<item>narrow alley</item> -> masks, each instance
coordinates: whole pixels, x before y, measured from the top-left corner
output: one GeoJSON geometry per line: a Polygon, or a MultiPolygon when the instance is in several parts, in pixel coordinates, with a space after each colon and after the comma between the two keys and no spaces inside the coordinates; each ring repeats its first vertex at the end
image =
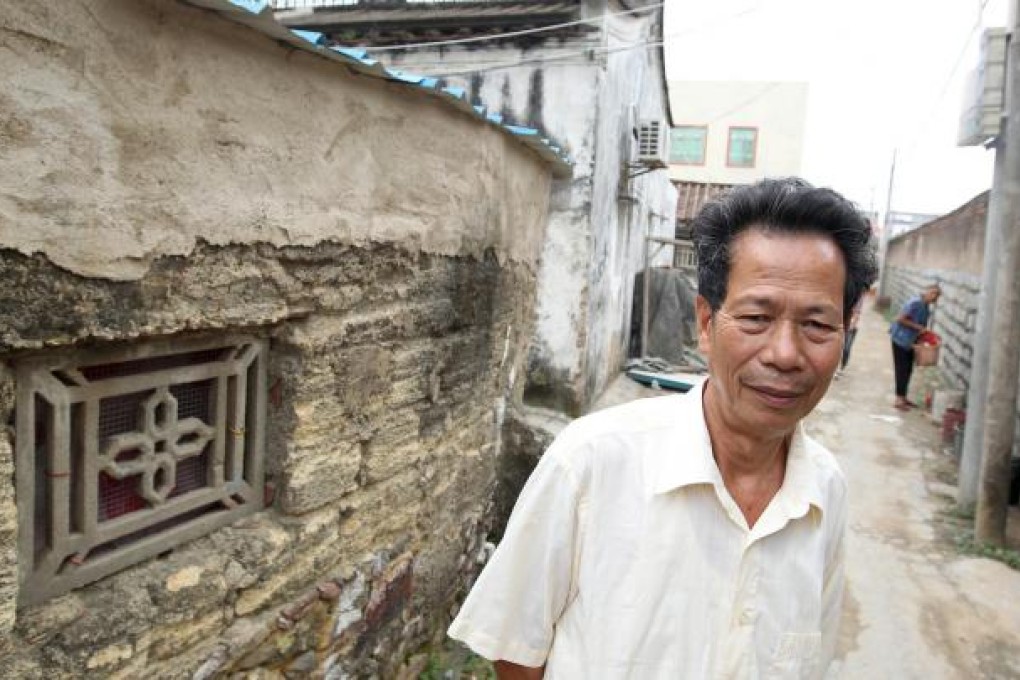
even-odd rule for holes
{"type": "MultiPolygon", "coordinates": [[[[1020,573],[998,561],[964,555],[956,546],[972,523],[955,512],[955,462],[950,449],[942,446],[940,428],[920,410],[903,414],[892,408],[892,366],[885,321],[879,313],[867,307],[847,371],[832,387],[807,424],[810,433],[834,451],[849,481],[851,500],[847,556],[848,583],[838,661],[841,678],[1020,678],[1020,573]]],[[[1010,520],[1015,549],[1020,520],[1014,508],[1010,520]]],[[[921,387],[924,374],[915,375],[912,391],[921,387]]]]}

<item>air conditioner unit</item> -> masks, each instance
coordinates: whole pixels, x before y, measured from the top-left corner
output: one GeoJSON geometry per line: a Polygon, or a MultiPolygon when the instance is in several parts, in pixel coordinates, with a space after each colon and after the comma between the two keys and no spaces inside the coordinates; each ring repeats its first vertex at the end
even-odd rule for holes
{"type": "Polygon", "coordinates": [[[652,168],[666,168],[668,164],[668,149],[669,129],[664,120],[644,120],[639,122],[638,131],[638,144],[637,163],[652,168]]]}

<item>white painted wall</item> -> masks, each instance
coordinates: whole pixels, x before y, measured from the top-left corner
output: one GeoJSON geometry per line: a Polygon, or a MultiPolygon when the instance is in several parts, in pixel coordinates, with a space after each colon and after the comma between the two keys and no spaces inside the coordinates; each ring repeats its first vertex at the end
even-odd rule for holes
{"type": "MultiPolygon", "coordinates": [[[[672,235],[677,196],[665,169],[646,174],[620,186],[626,164],[635,159],[635,128],[640,118],[666,119],[660,50],[656,48],[617,49],[659,38],[654,28],[655,11],[638,16],[610,17],[584,37],[551,40],[539,47],[477,46],[379,54],[393,65],[410,72],[443,76],[449,84],[465,87],[472,98],[522,124],[540,128],[576,162],[572,179],[555,182],[540,266],[536,318],[525,397],[570,412],[583,412],[620,368],[625,357],[630,322],[634,277],[643,265],[644,237],[649,233],[672,235]]],[[[584,16],[599,16],[625,9],[614,2],[587,0],[584,16]]]]}
{"type": "Polygon", "coordinates": [[[611,17],[605,25],[605,44],[608,55],[599,94],[600,115],[596,140],[596,163],[591,216],[593,248],[588,300],[589,334],[586,345],[585,394],[593,398],[603,390],[625,360],[632,312],[634,278],[644,265],[645,237],[649,235],[674,236],[676,193],[665,169],[641,175],[621,183],[621,168],[635,160],[635,128],[643,120],[667,120],[665,95],[659,49],[625,49],[633,45],[659,39],[653,29],[653,15],[611,17]]]}
{"type": "Polygon", "coordinates": [[[764,177],[799,175],[801,169],[808,91],[808,84],[799,82],[697,81],[672,81],[669,85],[671,103],[675,125],[708,125],[706,161],[704,166],[671,164],[670,175],[675,180],[727,184],[751,183],[764,177]],[[727,166],[728,129],[732,127],[758,127],[758,144],[755,168],[735,168],[727,166]]]}

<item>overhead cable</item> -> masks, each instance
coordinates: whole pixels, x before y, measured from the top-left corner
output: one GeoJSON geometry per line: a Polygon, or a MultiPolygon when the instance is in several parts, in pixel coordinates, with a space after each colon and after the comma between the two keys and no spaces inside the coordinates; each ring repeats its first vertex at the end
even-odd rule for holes
{"type": "MultiPolygon", "coordinates": [[[[613,48],[596,47],[553,55],[542,56],[506,62],[492,66],[480,68],[469,68],[441,73],[431,73],[435,77],[442,77],[486,72],[500,70],[539,63],[547,63],[553,65],[563,60],[578,57],[590,57],[594,55],[608,54],[647,47],[660,47],[666,45],[670,39],[704,31],[709,26],[701,26],[663,36],[663,40],[637,42],[613,48]]],[[[748,14],[752,14],[759,11],[760,7],[756,6],[726,17],[718,23],[728,22],[748,14]]],[[[421,68],[424,64],[412,61],[407,64],[408,68],[421,68]]],[[[434,64],[441,64],[445,62],[430,62],[434,64]]],[[[714,22],[711,27],[715,26],[714,22]]]]}
{"type": "Polygon", "coordinates": [[[665,3],[659,3],[634,9],[615,12],[609,12],[595,17],[528,29],[466,38],[373,47],[369,46],[361,48],[371,53],[464,44],[508,38],[555,30],[568,27],[602,22],[606,17],[622,16],[648,12],[663,7],[665,3]]]}
{"type": "Polygon", "coordinates": [[[910,147],[917,143],[921,133],[925,132],[935,116],[940,110],[941,105],[966,55],[971,42],[978,31],[982,26],[984,12],[989,0],[983,0],[978,10],[976,20],[966,37],[954,63],[939,92],[934,104],[928,110],[922,125],[914,128],[915,136],[903,146],[910,147]]]}

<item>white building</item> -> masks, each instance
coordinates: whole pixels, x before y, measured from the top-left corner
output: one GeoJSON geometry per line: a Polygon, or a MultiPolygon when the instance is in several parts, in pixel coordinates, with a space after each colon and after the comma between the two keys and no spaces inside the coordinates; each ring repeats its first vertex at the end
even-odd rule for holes
{"type": "Polygon", "coordinates": [[[796,82],[693,81],[670,81],[669,94],[674,123],[670,143],[670,176],[678,188],[677,233],[683,235],[684,228],[706,202],[719,192],[734,185],[751,183],[763,178],[798,175],[801,169],[808,91],[807,83],[796,82]]]}
{"type": "Polygon", "coordinates": [[[670,100],[675,122],[671,135],[670,174],[674,180],[721,184],[747,184],[764,177],[797,175],[801,169],[808,91],[807,83],[789,82],[717,82],[675,81],[670,83],[670,100]]]}

